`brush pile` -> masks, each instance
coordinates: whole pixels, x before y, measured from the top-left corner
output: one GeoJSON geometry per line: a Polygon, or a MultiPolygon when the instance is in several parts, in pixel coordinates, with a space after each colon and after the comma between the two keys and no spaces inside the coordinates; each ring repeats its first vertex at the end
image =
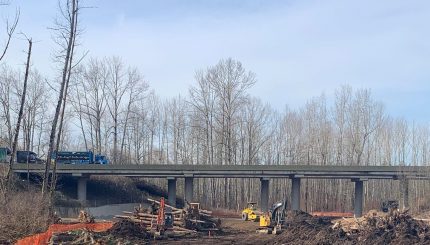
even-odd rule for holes
{"type": "Polygon", "coordinates": [[[151,233],[162,230],[168,232],[173,232],[177,234],[187,234],[199,232],[210,232],[219,230],[221,223],[220,219],[212,217],[212,212],[207,210],[201,209],[199,203],[187,203],[183,209],[180,209],[164,204],[164,213],[160,211],[160,202],[152,199],[147,199],[151,204],[149,208],[145,208],[141,206],[135,208],[134,212],[123,211],[124,215],[116,215],[115,218],[121,220],[125,220],[133,222],[147,229],[147,231],[151,233]],[[160,218],[160,212],[162,215],[160,218]]]}
{"type": "Polygon", "coordinates": [[[386,244],[390,243],[397,244],[430,244],[430,231],[429,226],[422,221],[416,220],[409,215],[408,210],[401,211],[395,210],[390,211],[390,213],[382,213],[375,210],[370,210],[367,214],[360,218],[344,218],[334,222],[333,229],[340,229],[344,231],[350,240],[354,240],[358,242],[366,242],[376,244],[386,244]]]}

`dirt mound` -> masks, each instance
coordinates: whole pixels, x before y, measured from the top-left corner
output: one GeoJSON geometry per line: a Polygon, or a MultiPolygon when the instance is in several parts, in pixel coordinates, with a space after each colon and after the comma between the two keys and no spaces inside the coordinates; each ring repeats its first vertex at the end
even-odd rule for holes
{"type": "Polygon", "coordinates": [[[275,236],[273,240],[268,242],[272,244],[347,244],[351,242],[343,230],[333,230],[332,228],[331,218],[321,217],[316,217],[302,211],[289,211],[286,216],[285,229],[280,235],[275,236]]]}
{"type": "Polygon", "coordinates": [[[146,239],[150,238],[150,234],[146,231],[146,229],[138,224],[135,223],[127,220],[122,220],[120,221],[115,223],[112,227],[112,228],[107,231],[110,234],[116,237],[129,238],[135,238],[146,239]]]}

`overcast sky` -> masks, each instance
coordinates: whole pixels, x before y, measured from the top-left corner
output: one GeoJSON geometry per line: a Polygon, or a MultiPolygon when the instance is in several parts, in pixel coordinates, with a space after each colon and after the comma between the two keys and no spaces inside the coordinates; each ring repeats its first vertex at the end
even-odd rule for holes
{"type": "MultiPolygon", "coordinates": [[[[218,0],[182,1],[176,0],[128,1],[86,0],[83,5],[95,8],[83,9],[80,23],[85,30],[80,49],[90,51],[89,56],[100,57],[116,55],[122,57],[127,64],[138,67],[156,93],[165,98],[187,93],[189,86],[194,83],[194,71],[217,63],[220,59],[230,57],[241,61],[246,68],[256,73],[258,82],[250,92],[281,111],[286,104],[294,108],[301,106],[310,98],[325,93],[329,98],[333,96],[334,90],[347,83],[354,88],[370,88],[377,99],[383,102],[391,115],[421,122],[430,122],[430,27],[430,1],[370,1],[365,0],[355,1],[260,1],[218,0]]],[[[34,46],[33,66],[53,79],[57,71],[51,59],[54,46],[49,28],[58,12],[57,0],[29,1],[12,0],[12,6],[0,7],[1,17],[12,16],[16,5],[20,7],[21,17],[18,29],[37,41],[34,46]]],[[[24,64],[26,44],[23,40],[15,39],[5,59],[12,65],[24,64]]],[[[1,22],[0,28],[2,32],[5,26],[1,22]]],[[[0,36],[4,41],[4,31],[0,36]]]]}

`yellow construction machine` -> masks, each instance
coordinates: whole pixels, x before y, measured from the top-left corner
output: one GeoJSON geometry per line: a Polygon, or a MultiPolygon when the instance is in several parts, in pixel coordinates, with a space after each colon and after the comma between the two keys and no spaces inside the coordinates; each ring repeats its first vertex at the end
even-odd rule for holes
{"type": "Polygon", "coordinates": [[[256,204],[256,202],[248,202],[247,206],[242,212],[242,220],[246,221],[250,220],[255,222],[259,221],[259,219],[261,212],[257,211],[256,204]]]}
{"type": "Polygon", "coordinates": [[[268,212],[261,215],[260,218],[259,228],[257,230],[258,233],[273,234],[280,234],[282,230],[282,224],[284,223],[285,219],[286,210],[287,204],[286,199],[285,201],[276,203],[272,207],[268,212]]]}

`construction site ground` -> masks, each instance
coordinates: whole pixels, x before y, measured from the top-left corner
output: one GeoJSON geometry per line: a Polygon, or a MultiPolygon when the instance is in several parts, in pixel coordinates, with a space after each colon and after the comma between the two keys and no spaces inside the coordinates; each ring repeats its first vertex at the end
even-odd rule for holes
{"type": "Polygon", "coordinates": [[[280,235],[255,233],[259,222],[243,221],[238,218],[222,218],[221,230],[215,233],[199,232],[194,234],[165,236],[163,238],[155,239],[134,223],[123,220],[116,223],[109,230],[102,232],[91,232],[87,230],[80,230],[55,234],[51,240],[51,244],[175,244],[430,244],[430,229],[428,223],[413,218],[406,212],[387,214],[374,211],[369,212],[363,217],[358,219],[352,218],[328,218],[312,216],[304,212],[296,211],[287,213],[286,223],[280,235]]]}

